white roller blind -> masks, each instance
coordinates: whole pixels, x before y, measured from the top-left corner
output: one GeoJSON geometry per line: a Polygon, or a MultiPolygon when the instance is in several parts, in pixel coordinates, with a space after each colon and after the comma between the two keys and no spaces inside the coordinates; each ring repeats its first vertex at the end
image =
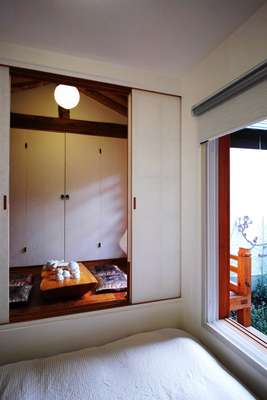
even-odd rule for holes
{"type": "Polygon", "coordinates": [[[132,194],[136,199],[136,207],[133,211],[132,218],[132,299],[133,303],[179,297],[180,293],[180,98],[169,96],[133,90],[132,97],[132,194]]]}
{"type": "Polygon", "coordinates": [[[9,318],[9,209],[8,205],[9,199],[9,141],[10,119],[10,85],[9,68],[5,67],[0,67],[0,306],[0,323],[8,322],[9,318]],[[4,196],[7,196],[7,208],[4,210],[4,196]]]}
{"type": "Polygon", "coordinates": [[[232,132],[236,130],[241,129],[253,123],[267,118],[267,80],[265,80],[248,89],[240,94],[230,99],[199,116],[195,116],[197,123],[197,127],[199,135],[199,139],[200,143],[232,132]]]}

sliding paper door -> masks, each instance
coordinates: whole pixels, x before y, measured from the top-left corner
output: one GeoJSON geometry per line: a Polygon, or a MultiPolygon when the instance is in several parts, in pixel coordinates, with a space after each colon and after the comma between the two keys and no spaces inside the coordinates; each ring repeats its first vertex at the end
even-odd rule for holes
{"type": "Polygon", "coordinates": [[[132,236],[132,299],[133,303],[178,297],[180,293],[180,99],[176,97],[133,90],[132,97],[132,193],[133,197],[132,236]]]}
{"type": "Polygon", "coordinates": [[[0,281],[0,323],[8,322],[9,318],[9,233],[9,209],[8,205],[9,201],[9,143],[10,119],[10,85],[9,68],[4,67],[0,67],[0,203],[0,281]]]}

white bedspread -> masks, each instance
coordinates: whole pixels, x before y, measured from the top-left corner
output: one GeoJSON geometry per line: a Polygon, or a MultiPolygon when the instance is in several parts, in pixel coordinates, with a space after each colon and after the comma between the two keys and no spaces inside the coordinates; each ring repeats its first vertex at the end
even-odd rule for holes
{"type": "Polygon", "coordinates": [[[99,347],[90,348],[79,351],[31,361],[25,361],[0,367],[0,400],[7,400],[81,400],[146,400],[150,399],[161,400],[248,400],[253,398],[244,387],[229,374],[222,367],[206,350],[183,331],[174,329],[164,329],[156,331],[139,334],[99,347]]]}

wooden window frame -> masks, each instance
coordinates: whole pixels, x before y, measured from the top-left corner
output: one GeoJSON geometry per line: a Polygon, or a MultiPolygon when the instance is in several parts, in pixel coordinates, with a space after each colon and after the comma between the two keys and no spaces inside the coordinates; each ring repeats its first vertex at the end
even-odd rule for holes
{"type": "Polygon", "coordinates": [[[246,322],[248,318],[244,310],[237,310],[238,322],[229,318],[230,308],[230,224],[230,159],[231,135],[229,134],[218,139],[218,238],[219,242],[218,251],[218,265],[219,269],[218,273],[219,281],[219,291],[218,295],[219,305],[219,319],[223,319],[230,324],[267,349],[267,342],[255,333],[251,332],[247,327],[246,322]]]}
{"type": "Polygon", "coordinates": [[[219,318],[222,319],[229,317],[229,292],[230,270],[229,266],[230,254],[230,135],[227,135],[219,138],[218,151],[218,197],[219,235],[219,318]]]}

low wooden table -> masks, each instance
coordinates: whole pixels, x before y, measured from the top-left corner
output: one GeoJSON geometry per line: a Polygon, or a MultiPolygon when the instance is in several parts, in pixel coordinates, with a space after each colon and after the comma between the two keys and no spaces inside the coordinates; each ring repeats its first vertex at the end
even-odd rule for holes
{"type": "Polygon", "coordinates": [[[75,297],[79,297],[83,296],[86,292],[90,291],[94,292],[98,282],[94,275],[81,263],[79,263],[80,271],[80,278],[78,279],[68,278],[61,281],[56,280],[54,274],[49,271],[42,271],[41,277],[40,290],[43,295],[48,299],[63,298],[75,297]]]}

